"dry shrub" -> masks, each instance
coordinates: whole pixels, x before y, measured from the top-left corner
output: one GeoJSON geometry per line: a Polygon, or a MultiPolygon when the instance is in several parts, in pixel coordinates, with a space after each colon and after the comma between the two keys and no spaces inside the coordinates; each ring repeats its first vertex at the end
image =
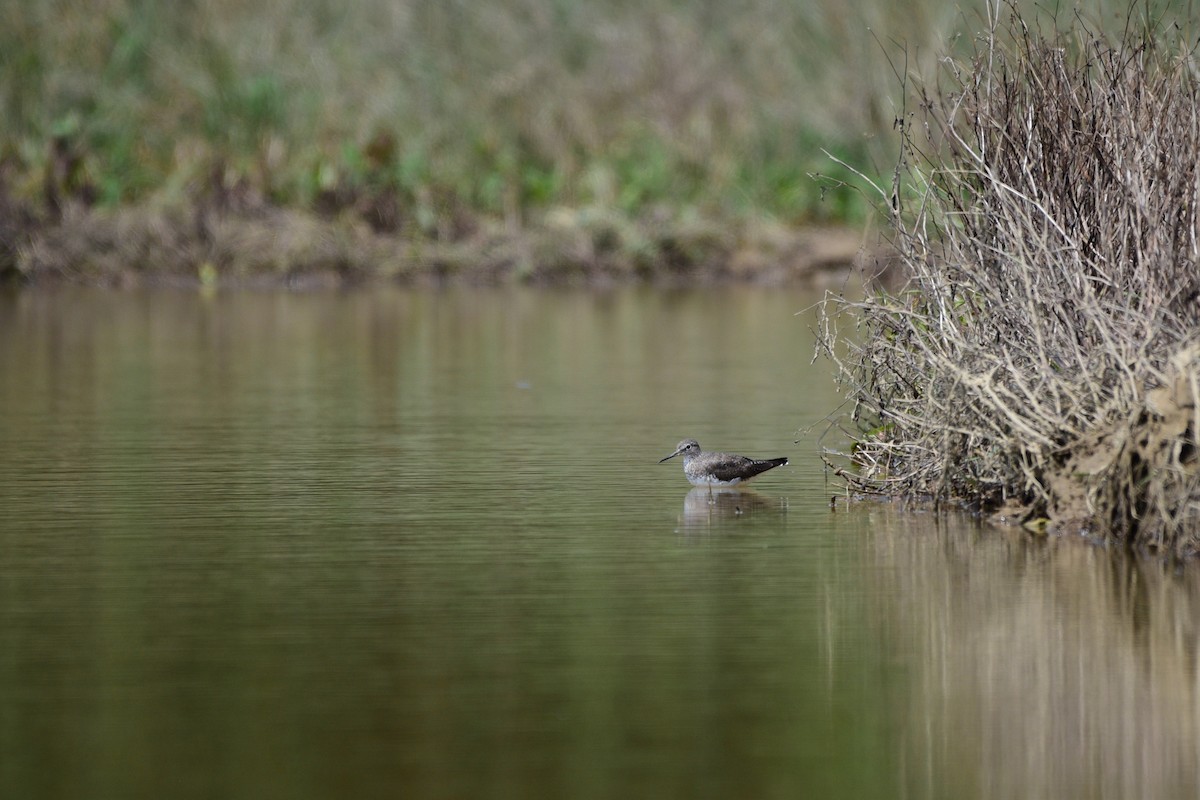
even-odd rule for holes
{"type": "Polygon", "coordinates": [[[906,142],[894,189],[884,192],[906,285],[856,301],[837,296],[825,304],[822,349],[835,360],[852,402],[852,470],[838,470],[856,491],[964,502],[1030,525],[1105,535],[1140,546],[1190,554],[1200,549],[1200,477],[1195,437],[1200,425],[1200,245],[1200,89],[1195,56],[1162,26],[1110,39],[1077,20],[1048,34],[1033,29],[1009,7],[989,6],[989,25],[970,61],[947,59],[938,85],[920,89],[920,111],[903,121],[906,142]],[[843,335],[848,318],[860,327],[854,335],[843,335]]]}

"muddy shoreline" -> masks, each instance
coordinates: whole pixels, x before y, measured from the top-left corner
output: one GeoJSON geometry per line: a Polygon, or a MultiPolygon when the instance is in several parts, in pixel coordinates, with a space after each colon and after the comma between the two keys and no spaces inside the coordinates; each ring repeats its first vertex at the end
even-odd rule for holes
{"type": "Polygon", "coordinates": [[[765,220],[726,221],[659,213],[635,219],[604,209],[551,209],[520,223],[479,217],[440,220],[432,236],[401,226],[382,228],[363,213],[330,213],[253,204],[199,202],[163,207],[147,205],[107,209],[71,201],[56,209],[33,210],[8,198],[0,199],[0,277],[20,283],[73,282],[114,286],[237,286],[305,288],[337,287],[374,282],[409,284],[467,284],[600,285],[630,283],[685,285],[736,283],[829,285],[842,281],[857,267],[870,267],[875,258],[863,232],[840,227],[791,227],[765,220]]]}

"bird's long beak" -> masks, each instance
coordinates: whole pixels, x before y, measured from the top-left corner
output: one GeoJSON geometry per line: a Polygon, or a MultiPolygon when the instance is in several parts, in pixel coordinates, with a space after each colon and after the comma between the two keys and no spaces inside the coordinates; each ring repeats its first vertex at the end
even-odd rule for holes
{"type": "Polygon", "coordinates": [[[660,460],[659,463],[662,463],[678,455],[683,451],[679,450],[666,457],[660,460]]]}

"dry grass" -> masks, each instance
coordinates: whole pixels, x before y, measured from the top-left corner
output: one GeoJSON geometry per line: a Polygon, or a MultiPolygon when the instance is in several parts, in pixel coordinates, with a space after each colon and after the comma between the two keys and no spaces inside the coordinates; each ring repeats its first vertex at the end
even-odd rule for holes
{"type": "Polygon", "coordinates": [[[1112,40],[1078,20],[1049,34],[1032,29],[1010,7],[996,3],[972,59],[947,60],[938,84],[919,91],[920,111],[904,120],[906,145],[894,190],[882,190],[892,216],[895,246],[909,277],[905,287],[857,301],[836,298],[826,304],[824,350],[836,360],[854,405],[851,455],[858,469],[841,472],[855,491],[959,501],[1040,527],[1083,531],[1183,554],[1200,550],[1200,486],[1195,437],[1200,425],[1200,94],[1195,54],[1168,30],[1139,29],[1112,40]],[[852,316],[861,334],[847,338],[838,328],[852,316]]]}

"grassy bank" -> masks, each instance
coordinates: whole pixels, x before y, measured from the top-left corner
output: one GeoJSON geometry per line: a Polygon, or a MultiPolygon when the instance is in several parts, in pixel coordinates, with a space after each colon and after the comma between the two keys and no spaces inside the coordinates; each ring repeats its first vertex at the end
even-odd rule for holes
{"type": "Polygon", "coordinates": [[[854,468],[839,471],[854,489],[867,493],[963,502],[1040,530],[1078,531],[1154,550],[1193,555],[1200,547],[1200,466],[1196,444],[1200,403],[1200,194],[1200,89],[1195,70],[1194,36],[1182,28],[1132,21],[1123,37],[1112,38],[1076,19],[1048,27],[1001,6],[972,58],[948,61],[939,81],[918,90],[922,112],[908,128],[897,191],[880,190],[890,202],[895,246],[910,280],[902,288],[857,301],[837,300],[827,305],[825,350],[837,360],[854,410],[848,421],[854,468]],[[845,339],[838,330],[849,314],[863,329],[861,337],[845,339]]]}
{"type": "MultiPolygon", "coordinates": [[[[644,3],[523,0],[498,2],[274,0],[268,3],[203,0],[166,4],[143,0],[67,0],[53,4],[0,0],[0,270],[25,275],[111,276],[119,264],[128,278],[165,271],[172,277],[316,274],[555,279],[563,275],[731,277],[772,265],[785,276],[821,266],[808,240],[780,233],[812,225],[859,225],[872,213],[844,162],[872,177],[895,161],[900,74],[933,74],[938,54],[967,47],[981,10],[934,0],[839,2],[652,0],[644,3]]],[[[1122,26],[1125,4],[1102,1],[1089,10],[1105,26],[1122,26]]]]}
{"type": "Polygon", "coordinates": [[[512,0],[501,3],[367,1],[347,7],[321,0],[284,0],[263,4],[210,0],[168,5],[136,0],[39,4],[7,1],[0,12],[0,50],[6,155],[28,169],[46,165],[56,136],[83,161],[78,177],[106,204],[184,190],[220,164],[281,203],[316,202],[319,196],[391,186],[426,219],[451,200],[488,213],[519,215],[528,206],[598,202],[632,212],[654,202],[773,212],[792,218],[853,216],[854,196],[834,190],[822,204],[819,187],[802,178],[814,168],[828,169],[818,145],[860,162],[868,149],[862,135],[891,123],[876,81],[888,80],[869,27],[919,43],[945,36],[954,14],[915,0],[900,10],[881,2],[850,12],[837,3],[790,4],[781,0],[752,0],[735,8],[718,3],[660,0],[638,5],[512,0]]]}
{"type": "Polygon", "coordinates": [[[493,3],[288,0],[252,4],[223,0],[164,4],[143,0],[45,3],[0,0],[0,268],[25,273],[66,269],[90,276],[120,262],[152,263],[159,269],[245,273],[292,260],[310,234],[327,243],[325,254],[301,260],[306,269],[360,270],[356,252],[434,245],[435,259],[415,255],[390,269],[435,272],[469,253],[513,251],[486,270],[521,276],[555,273],[551,252],[568,222],[585,267],[638,275],[662,262],[696,270],[750,252],[746,264],[794,252],[796,242],[755,250],[772,226],[862,222],[869,209],[847,184],[856,178],[822,153],[823,149],[867,172],[894,159],[892,58],[902,68],[927,69],[963,21],[957,8],[933,0],[834,2],[655,0],[645,3],[520,0],[493,3]],[[242,247],[278,225],[291,247],[238,260],[242,247]],[[103,249],[132,233],[141,250],[103,249]],[[28,247],[32,233],[61,224],[64,228],[28,247]],[[114,210],[145,209],[140,223],[114,210]],[[277,219],[278,208],[307,215],[277,219]],[[81,225],[89,234],[64,243],[81,225]]]}

